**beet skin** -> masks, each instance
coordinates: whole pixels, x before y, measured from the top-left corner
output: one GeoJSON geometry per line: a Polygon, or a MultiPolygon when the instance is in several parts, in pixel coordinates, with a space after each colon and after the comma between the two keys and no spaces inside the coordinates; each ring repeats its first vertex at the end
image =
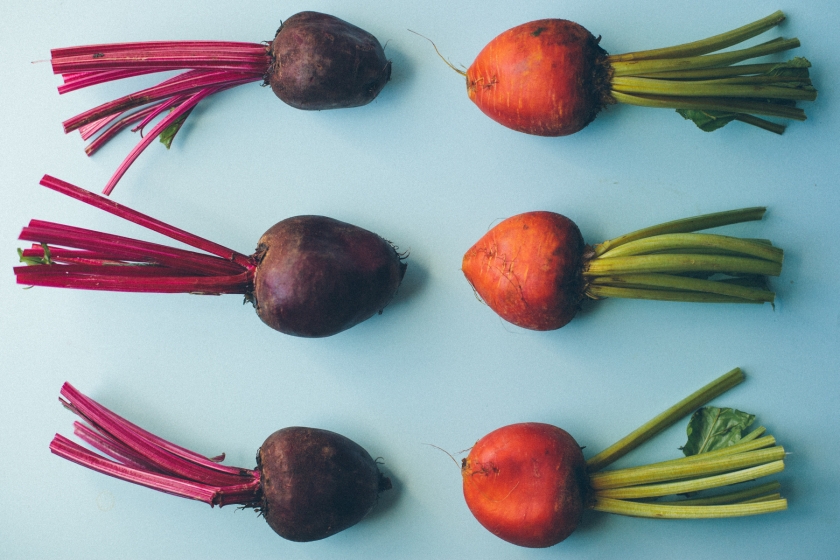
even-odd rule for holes
{"type": "Polygon", "coordinates": [[[609,96],[609,68],[606,62],[606,53],[598,44],[599,40],[583,27],[573,22],[560,19],[543,19],[518,26],[502,33],[484,47],[466,73],[468,96],[487,116],[508,127],[521,132],[545,136],[563,136],[579,131],[592,121],[605,103],[614,102],[609,96]]]}
{"type": "Polygon", "coordinates": [[[479,440],[462,463],[463,491],[468,507],[479,522],[495,535],[511,543],[526,547],[549,547],[567,538],[577,527],[586,504],[589,486],[586,465],[580,446],[567,432],[554,426],[540,423],[519,423],[499,428],[479,440]]]}
{"type": "Polygon", "coordinates": [[[583,297],[582,267],[585,244],[579,229],[569,218],[553,212],[537,211],[517,215],[502,221],[488,232],[465,253],[462,263],[462,271],[481,299],[505,320],[521,327],[536,330],[553,330],[565,325],[576,315],[583,297]]]}
{"type": "Polygon", "coordinates": [[[262,500],[261,511],[271,528],[281,536],[289,540],[303,542],[326,538],[359,522],[376,504],[379,492],[391,488],[390,480],[381,474],[374,459],[360,446],[346,437],[326,430],[298,427],[283,428],[269,436],[260,449],[257,458],[261,476],[262,500]]]}
{"type": "Polygon", "coordinates": [[[390,78],[391,64],[386,58],[383,47],[373,35],[349,23],[330,15],[314,12],[301,12],[287,19],[278,31],[269,48],[272,61],[267,77],[268,84],[281,100],[297,109],[316,110],[356,107],[367,104],[375,98],[390,78]]]}
{"type": "Polygon", "coordinates": [[[297,216],[280,222],[268,230],[261,238],[254,258],[258,263],[254,279],[253,298],[257,313],[266,324],[283,333],[306,337],[326,337],[345,330],[381,311],[395,295],[407,267],[390,243],[372,232],[334,219],[320,216],[297,216]]]}

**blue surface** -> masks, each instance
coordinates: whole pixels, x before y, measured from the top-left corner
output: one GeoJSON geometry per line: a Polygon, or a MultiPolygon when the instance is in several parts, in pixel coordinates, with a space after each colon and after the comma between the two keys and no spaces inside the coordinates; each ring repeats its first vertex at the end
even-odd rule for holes
{"type": "MultiPolygon", "coordinates": [[[[142,2],[6,0],[0,26],[0,245],[2,313],[0,317],[0,472],[0,555],[4,558],[567,558],[836,558],[840,537],[838,514],[838,345],[840,341],[838,140],[839,4],[825,0],[781,5],[771,2],[683,2],[422,2],[399,5],[384,1],[247,2],[149,0],[142,2]],[[89,160],[77,135],[62,135],[60,121],[155,78],[90,88],[60,97],[48,64],[49,48],[81,44],[162,39],[270,40],[281,19],[305,8],[332,13],[369,30],[386,43],[394,78],[376,101],[362,109],[316,113],[292,110],[253,83],[219,95],[196,110],[168,153],[156,144],[141,156],[114,192],[116,201],[248,254],[263,231],[282,218],[305,213],[323,214],[371,229],[411,251],[405,284],[386,312],[338,336],[320,340],[293,339],[266,328],[240,298],[120,294],[19,287],[11,275],[20,228],[33,217],[157,241],[161,238],[36,185],[45,172],[98,192],[137,138],[127,133],[89,160]],[[715,402],[753,412],[791,453],[780,479],[791,506],[785,513],[733,520],[668,522],[589,513],[574,536],[550,550],[526,550],[501,542],[478,525],[462,501],[458,468],[430,443],[456,453],[495,427],[518,421],[547,421],[569,430],[590,455],[735,365],[744,368],[748,381],[715,402]],[[708,36],[765,16],[782,7],[790,19],[770,35],[800,36],[820,93],[805,123],[793,123],[782,137],[737,123],[705,135],[671,111],[619,106],[608,109],[584,132],[560,140],[512,133],[483,116],[465,96],[464,85],[409,28],[429,36],[453,62],[467,65],[490,38],[513,25],[544,17],[566,17],[587,26],[611,53],[664,46],[708,36]],[[535,334],[505,324],[475,298],[459,269],[461,255],[497,220],[526,210],[555,210],[573,218],[591,243],[655,223],[702,213],[753,205],[768,205],[766,220],[727,231],[774,240],[787,255],[776,306],[710,306],[610,300],[593,305],[562,331],[535,334]],[[209,456],[226,451],[229,464],[250,467],[262,439],[281,426],[306,425],[339,431],[382,458],[395,486],[369,518],[350,530],[318,543],[296,544],[279,539],[254,513],[178,499],[89,472],[47,452],[53,433],[71,434],[73,417],[56,402],[64,380],[153,432],[209,456]]],[[[674,457],[685,437],[682,422],[622,461],[623,466],[674,457]]]]}

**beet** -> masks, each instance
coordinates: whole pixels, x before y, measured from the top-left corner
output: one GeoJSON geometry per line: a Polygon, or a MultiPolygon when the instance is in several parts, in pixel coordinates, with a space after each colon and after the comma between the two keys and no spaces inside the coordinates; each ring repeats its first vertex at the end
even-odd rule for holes
{"type": "Polygon", "coordinates": [[[561,542],[575,530],[587,505],[588,483],[585,461],[580,447],[571,435],[557,427],[541,423],[520,423],[506,426],[493,431],[479,440],[462,463],[463,492],[470,511],[483,526],[495,535],[511,543],[527,547],[547,547],[561,542]]]}
{"type": "Polygon", "coordinates": [[[468,96],[486,115],[507,127],[525,133],[546,136],[559,136],[571,134],[582,129],[594,119],[603,106],[613,102],[609,94],[609,67],[606,62],[607,54],[599,45],[600,40],[575,22],[559,19],[544,19],[518,26],[503,33],[484,47],[466,73],[468,96]]]}
{"type": "Polygon", "coordinates": [[[767,277],[780,275],[784,256],[782,250],[763,240],[743,239],[695,231],[763,218],[765,208],[757,207],[704,215],[653,226],[592,246],[586,245],[577,226],[564,215],[543,211],[528,212],[505,219],[490,230],[465,253],[462,262],[462,272],[480,298],[503,319],[521,327],[534,330],[560,329],[572,320],[585,300],[596,300],[608,297],[708,303],[773,303],[775,295],[767,286],[767,277]]]}
{"type": "Polygon", "coordinates": [[[406,267],[390,244],[379,236],[368,231],[330,218],[315,216],[300,216],[281,221],[266,232],[259,241],[257,252],[259,264],[255,273],[253,294],[257,314],[269,326],[284,333],[309,337],[324,336],[342,331],[368,318],[385,307],[393,296],[402,279],[406,267]]]}
{"type": "Polygon", "coordinates": [[[465,253],[462,263],[462,270],[480,297],[506,321],[533,330],[549,330],[559,328],[570,322],[581,306],[583,285],[582,268],[584,241],[577,226],[565,216],[550,212],[531,212],[506,219],[490,230],[465,253]]]}
{"type": "Polygon", "coordinates": [[[20,252],[22,261],[29,265],[14,268],[17,282],[26,285],[114,291],[209,294],[242,294],[252,303],[263,322],[280,332],[303,337],[325,337],[341,332],[382,311],[395,295],[407,268],[404,258],[390,242],[365,229],[323,216],[298,216],[281,221],[262,235],[255,254],[247,256],[159,221],[65,182],[45,175],[42,185],[209,253],[199,253],[68,226],[35,220],[22,230],[20,239],[34,242],[33,246],[20,252]]]}
{"type": "Polygon", "coordinates": [[[50,450],[59,456],[107,475],[178,496],[202,501],[212,506],[239,505],[259,511],[274,531],[287,540],[306,542],[322,539],[355,525],[376,505],[379,493],[391,488],[391,481],[379,471],[377,462],[360,446],[346,437],[327,430],[301,427],[288,427],[275,432],[264,441],[257,455],[257,466],[254,470],[220,465],[225,455],[210,459],[161,439],[122,418],[65,383],[61,390],[61,402],[69,409],[83,418],[87,424],[75,423],[75,434],[103,455],[88,450],[57,433],[50,445],[50,450]]]}
{"type": "Polygon", "coordinates": [[[262,496],[261,511],[270,527],[281,536],[291,541],[312,541],[328,537],[357,523],[375,506],[380,492],[391,487],[390,480],[383,476],[367,451],[346,437],[326,430],[293,427],[282,429],[269,436],[260,448],[257,459],[261,475],[262,496]]]}
{"type": "Polygon", "coordinates": [[[446,63],[466,79],[468,96],[483,113],[506,127],[525,133],[546,136],[564,136],[578,132],[589,124],[603,107],[616,103],[674,109],[706,132],[713,131],[737,120],[781,135],[786,126],[763,118],[806,120],[805,112],[794,103],[815,100],[818,95],[810,80],[808,59],[799,57],[783,62],[735,65],[743,61],[787,51],[801,45],[798,39],[777,39],[739,50],[721,51],[769,30],[784,21],[786,15],[778,11],[765,18],[710,38],[665,48],[610,55],[600,46],[600,39],[578,24],[564,19],[542,19],[522,24],[501,33],[487,44],[466,72],[446,63]]]}
{"type": "Polygon", "coordinates": [[[782,511],[787,508],[787,501],[778,494],[779,483],[771,482],[745,488],[740,484],[783,471],[786,452],[762,426],[747,433],[746,428],[755,417],[738,411],[740,417],[752,417],[733,430],[732,412],[721,414],[721,408],[707,414],[694,414],[687,430],[690,437],[711,445],[702,453],[691,453],[684,448],[685,457],[653,464],[614,470],[602,470],[676,422],[744,380],[742,370],[735,368],[674,405],[598,454],[585,461],[581,448],[571,435],[558,427],[542,423],[517,423],[498,428],[480,439],[462,462],[461,471],[464,497],[470,511],[482,526],[501,539],[523,547],[550,547],[572,535],[587,509],[638,517],[678,519],[735,517],[782,511]],[[708,496],[695,493],[731,486],[736,489],[708,496]]]}
{"type": "Polygon", "coordinates": [[[269,48],[272,60],[266,78],[273,92],[284,102],[298,109],[317,110],[354,107],[367,104],[377,96],[390,78],[391,64],[378,40],[368,32],[333,16],[315,12],[301,12],[287,19],[278,31],[269,48]]]}
{"type": "Polygon", "coordinates": [[[64,84],[58,88],[61,94],[93,85],[144,74],[176,70],[186,71],[157,85],[106,103],[66,120],[63,124],[66,133],[77,129],[85,140],[98,135],[84,151],[90,156],[124,128],[134,125],[133,131],[142,130],[158,117],[164,115],[143,137],[118,168],[105,187],[104,193],[109,194],[130,165],[154,139],[158,138],[168,147],[190,113],[201,100],[220,91],[255,81],[264,82],[284,102],[299,109],[314,110],[358,107],[373,101],[391,77],[391,62],[386,59],[383,47],[370,33],[331,15],[308,11],[295,14],[284,22],[270,43],[252,43],[221,41],[173,41],[122,43],[53,49],[51,53],[53,72],[63,76],[64,84]]]}

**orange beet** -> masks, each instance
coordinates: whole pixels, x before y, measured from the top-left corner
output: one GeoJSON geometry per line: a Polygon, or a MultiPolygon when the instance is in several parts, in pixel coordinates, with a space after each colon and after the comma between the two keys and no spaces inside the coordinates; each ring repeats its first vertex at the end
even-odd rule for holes
{"type": "Polygon", "coordinates": [[[467,251],[463,258],[462,271],[480,297],[498,314],[507,321],[522,327],[535,330],[550,330],[562,327],[574,317],[584,296],[581,270],[585,245],[579,229],[569,218],[553,212],[535,211],[514,216],[503,221],[489,231],[467,251]]]}
{"type": "Polygon", "coordinates": [[[466,73],[468,96],[486,115],[507,127],[526,133],[545,136],[563,136],[579,131],[592,121],[604,104],[611,101],[609,94],[609,67],[606,61],[607,53],[597,45],[599,40],[583,27],[573,22],[560,19],[543,19],[518,26],[506,31],[494,39],[482,50],[466,73]]]}
{"type": "Polygon", "coordinates": [[[554,426],[540,423],[519,423],[499,428],[478,441],[462,464],[463,492],[468,507],[479,522],[495,535],[511,543],[527,547],[547,547],[559,543],[570,535],[579,524],[586,501],[589,487],[585,461],[579,445],[567,432],[554,426]]]}

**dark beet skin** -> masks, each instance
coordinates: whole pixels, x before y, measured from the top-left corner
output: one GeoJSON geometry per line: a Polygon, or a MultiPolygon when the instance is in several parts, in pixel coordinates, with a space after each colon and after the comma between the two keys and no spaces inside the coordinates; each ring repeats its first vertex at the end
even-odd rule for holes
{"type": "Polygon", "coordinates": [[[257,458],[261,476],[262,498],[261,511],[271,528],[281,536],[292,541],[305,542],[326,538],[359,522],[376,504],[379,492],[391,488],[390,480],[381,474],[374,460],[365,449],[346,437],[326,430],[298,427],[283,428],[269,436],[260,449],[257,458]]]}
{"type": "Polygon", "coordinates": [[[330,218],[319,216],[298,216],[281,221],[266,232],[260,240],[255,258],[259,263],[255,273],[253,298],[257,313],[266,324],[283,333],[306,337],[326,337],[345,330],[381,311],[393,298],[405,273],[406,265],[390,243],[370,231],[330,218]]]}
{"type": "Polygon", "coordinates": [[[383,47],[373,35],[334,16],[313,12],[301,12],[287,19],[278,31],[269,48],[272,60],[267,79],[274,93],[284,102],[298,109],[315,110],[356,107],[367,104],[375,98],[390,78],[391,64],[386,58],[383,47]]]}

